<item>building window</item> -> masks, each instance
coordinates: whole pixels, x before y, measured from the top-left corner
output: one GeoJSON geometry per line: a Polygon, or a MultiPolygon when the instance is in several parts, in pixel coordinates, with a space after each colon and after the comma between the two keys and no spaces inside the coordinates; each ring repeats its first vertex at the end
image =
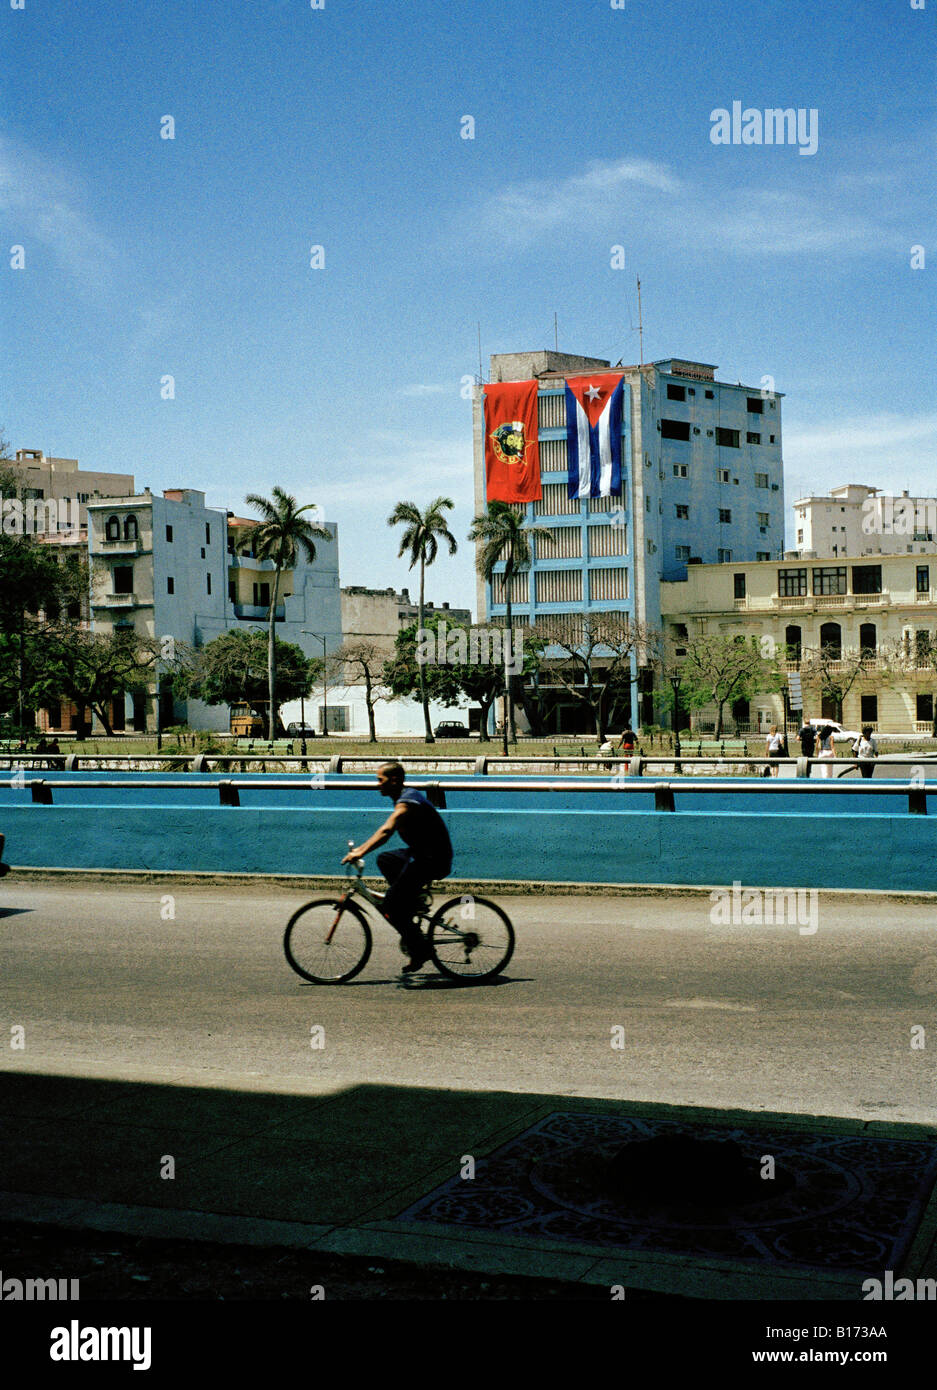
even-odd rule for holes
{"type": "Polygon", "coordinates": [[[714,391],[710,389],[705,389],[705,399],[714,399],[714,391]]]}
{"type": "Polygon", "coordinates": [[[916,572],[916,593],[929,593],[929,566],[918,566],[916,572]]]}
{"type": "Polygon", "coordinates": [[[167,577],[167,593],[171,595],[174,594],[174,577],[167,577]]]}
{"type": "Polygon", "coordinates": [[[775,435],[771,434],[770,436],[769,434],[769,443],[773,445],[776,441],[775,435]]]}
{"type": "Polygon", "coordinates": [[[688,505],[676,504],[675,507],[675,514],[677,519],[688,519],[689,515],[689,510],[688,505]]]}
{"type": "Polygon", "coordinates": [[[802,645],[802,631],[800,625],[788,625],[785,630],[785,644],[788,650],[789,656],[789,660],[799,663],[801,659],[802,645]]]}
{"type": "Polygon", "coordinates": [[[686,464],[673,464],[673,476],[686,478],[688,475],[688,469],[686,464]]]}
{"type": "Polygon", "coordinates": [[[747,432],[747,442],[750,446],[752,444],[761,445],[761,434],[756,432],[747,432]]]}
{"type": "Polygon", "coordinates": [[[927,665],[931,653],[932,647],[930,634],[928,630],[919,630],[915,632],[915,660],[918,665],[927,665]]]}
{"type": "Polygon", "coordinates": [[[628,598],[628,575],[625,567],[593,569],[589,571],[589,593],[591,601],[623,599],[628,598]]]}
{"type": "Polygon", "coordinates": [[[761,473],[755,473],[755,484],[756,488],[762,488],[767,489],[769,485],[769,479],[767,474],[761,473]]]}
{"type": "Polygon", "coordinates": [[[803,596],[807,594],[807,571],[805,567],[800,569],[778,569],[778,592],[781,597],[803,596]]]}
{"type": "Polygon", "coordinates": [[[668,399],[672,400],[683,401],[686,397],[686,391],[684,386],[668,383],[666,393],[668,399]]]}
{"type": "Polygon", "coordinates": [[[206,545],[211,545],[211,536],[210,523],[205,523],[205,533],[206,545]]]}
{"type": "Polygon", "coordinates": [[[768,561],[772,558],[770,552],[761,552],[759,550],[756,554],[756,561],[768,561]]]}
{"type": "Polygon", "coordinates": [[[797,531],[797,544],[802,546],[804,537],[804,532],[802,528],[797,531]]]}
{"type": "Polygon", "coordinates": [[[720,524],[729,524],[732,520],[732,516],[731,509],[725,508],[719,508],[719,520],[720,524]]]}
{"type": "Polygon", "coordinates": [[[167,524],[165,528],[166,540],[167,543],[173,543],[173,529],[172,525],[167,524]]]}
{"type": "Polygon", "coordinates": [[[228,593],[229,601],[233,604],[237,603],[236,580],[229,580],[228,585],[228,593]]]}
{"type": "Polygon", "coordinates": [[[120,520],[116,515],[112,515],[107,519],[105,527],[105,539],[108,541],[114,541],[119,540],[121,535],[120,524],[120,520]]]}
{"type": "Polygon", "coordinates": [[[686,441],[690,438],[690,423],[669,419],[661,419],[661,434],[663,438],[686,441]]]}
{"type": "Polygon", "coordinates": [[[209,572],[206,576],[207,590],[207,594],[211,596],[212,590],[212,580],[211,575],[209,572]]]}
{"type": "Polygon", "coordinates": [[[137,520],[135,514],[128,514],[124,521],[123,534],[125,540],[134,541],[138,540],[139,532],[137,520]]]}
{"type": "Polygon", "coordinates": [[[720,427],[716,427],[715,432],[715,439],[717,446],[723,447],[740,448],[740,431],[720,427]]]}
{"type": "Polygon", "coordinates": [[[916,697],[916,719],[920,722],[933,723],[933,695],[929,693],[919,693],[916,697]]]}
{"type": "Polygon", "coordinates": [[[113,571],[114,591],[115,594],[131,594],[133,591],[133,566],[116,566],[113,571]]]}
{"type": "Polygon", "coordinates": [[[748,413],[759,414],[763,413],[764,403],[762,397],[747,397],[747,409],[748,413]]]}
{"type": "Polygon", "coordinates": [[[731,549],[719,549],[717,553],[717,563],[730,563],[733,557],[731,549]]]}
{"type": "Polygon", "coordinates": [[[820,642],[821,648],[828,657],[837,660],[841,659],[842,649],[842,634],[840,624],[833,622],[822,624],[820,631],[820,642]]]}
{"type": "Polygon", "coordinates": [[[813,595],[842,595],[847,594],[846,571],[845,567],[825,567],[813,569],[813,595]]]}
{"type": "Polygon", "coordinates": [[[877,695],[860,695],[860,721],[863,725],[876,723],[878,719],[877,695]]]}
{"type": "Polygon", "coordinates": [[[269,608],[270,602],[270,587],[268,582],[254,582],[253,587],[254,606],[257,607],[269,608]]]}
{"type": "Polygon", "coordinates": [[[545,602],[582,602],[582,569],[577,569],[554,571],[535,571],[536,602],[540,603],[545,602]]]}
{"type": "Polygon", "coordinates": [[[860,652],[864,655],[874,656],[876,650],[877,642],[876,627],[874,623],[866,623],[860,625],[859,634],[859,640],[860,652]]]}
{"type": "Polygon", "coordinates": [[[675,548],[675,558],[679,561],[685,562],[689,560],[690,556],[690,546],[686,545],[677,545],[675,548]]]}
{"type": "Polygon", "coordinates": [[[882,594],[882,571],[880,565],[852,566],[852,593],[857,594],[882,594]]]}
{"type": "Polygon", "coordinates": [[[734,576],[734,599],[742,599],[746,597],[746,577],[744,573],[736,573],[734,576]]]}
{"type": "Polygon", "coordinates": [[[770,518],[768,513],[758,512],[756,515],[759,526],[766,526],[770,524],[770,518]]]}
{"type": "Polygon", "coordinates": [[[722,470],[718,470],[718,479],[720,483],[727,484],[730,482],[730,474],[728,470],[720,469],[722,470]]]}

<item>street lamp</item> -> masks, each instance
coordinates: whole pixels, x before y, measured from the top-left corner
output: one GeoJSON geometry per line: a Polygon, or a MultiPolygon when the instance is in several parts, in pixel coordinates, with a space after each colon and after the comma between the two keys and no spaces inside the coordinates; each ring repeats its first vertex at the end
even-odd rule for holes
{"type": "MultiPolygon", "coordinates": [[[[304,635],[310,635],[322,642],[323,646],[323,732],[324,736],[328,736],[327,699],[327,661],[326,638],[318,633],[308,630],[302,630],[304,635]]],[[[305,753],[305,743],[301,751],[305,753]]]]}
{"type": "Polygon", "coordinates": [[[681,754],[679,723],[679,694],[682,678],[679,673],[668,676],[673,692],[673,714],[674,736],[674,747],[675,757],[679,759],[681,754]]]}

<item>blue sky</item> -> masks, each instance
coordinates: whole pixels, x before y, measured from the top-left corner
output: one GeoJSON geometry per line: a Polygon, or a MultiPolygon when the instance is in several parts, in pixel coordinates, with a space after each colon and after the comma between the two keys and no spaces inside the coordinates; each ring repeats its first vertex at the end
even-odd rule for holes
{"type": "Polygon", "coordinates": [[[1,16],[5,94],[0,117],[0,223],[5,247],[25,246],[25,270],[4,269],[2,425],[10,444],[78,458],[83,467],[134,472],[139,486],[204,488],[210,504],[243,512],[245,493],[283,486],[339,524],[342,584],[413,585],[385,519],[397,500],[452,496],[458,556],[441,556],[428,576],[428,597],[473,607],[471,411],[459,387],[478,368],[477,323],[486,373],[489,353],[552,346],[555,312],[561,350],[637,362],[635,276],[642,278],[645,359],[684,356],[719,364],[719,378],[756,385],[768,374],[783,393],[786,501],[848,481],[935,493],[935,68],[937,3],[792,0],[627,1],[614,10],[609,0],[327,0],[320,11],[299,0],[133,0],[132,5],[29,0],[1,16]],[[733,105],[816,109],[819,147],[712,144],[710,112],[733,105]],[[610,267],[613,245],[625,247],[625,270],[610,267]],[[164,375],[175,377],[175,400],[160,398],[164,375]],[[164,115],[175,118],[175,139],[159,138],[164,115]],[[310,268],[310,246],[324,247],[324,268],[310,268]],[[925,247],[925,269],[910,268],[914,245],[925,247]],[[460,138],[464,115],[475,119],[474,140],[460,138]]]}

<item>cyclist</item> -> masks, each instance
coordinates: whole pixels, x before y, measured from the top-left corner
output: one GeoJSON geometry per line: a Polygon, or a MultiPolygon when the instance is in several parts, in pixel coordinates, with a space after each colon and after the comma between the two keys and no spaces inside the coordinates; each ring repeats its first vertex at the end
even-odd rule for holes
{"type": "Polygon", "coordinates": [[[394,801],[394,809],[386,822],[362,844],[350,850],[341,862],[346,863],[362,857],[399,833],[407,848],[384,852],[377,857],[378,867],[389,883],[382,907],[383,914],[400,934],[402,946],[411,957],[403,968],[405,974],[419,970],[431,955],[413,918],[421,895],[432,880],[446,877],[451,872],[453,852],[450,838],[442,817],[424,794],[413,788],[404,790],[405,770],[399,762],[389,760],[377,770],[378,792],[394,801]]]}

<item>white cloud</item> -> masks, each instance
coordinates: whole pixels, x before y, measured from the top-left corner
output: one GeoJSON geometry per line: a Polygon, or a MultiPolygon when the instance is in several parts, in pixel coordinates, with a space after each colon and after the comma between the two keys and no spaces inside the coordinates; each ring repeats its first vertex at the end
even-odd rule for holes
{"type": "Polygon", "coordinates": [[[404,397],[422,397],[432,395],[450,394],[457,388],[453,385],[416,383],[403,388],[397,393],[404,397]]]}
{"type": "Polygon", "coordinates": [[[31,265],[30,245],[38,244],[48,250],[61,267],[82,290],[98,291],[107,282],[116,254],[114,246],[82,206],[83,196],[72,175],[16,140],[0,133],[0,212],[6,220],[11,236],[26,247],[27,267],[31,265]]]}
{"type": "Polygon", "coordinates": [[[591,222],[598,211],[603,208],[611,212],[621,211],[630,199],[637,203],[639,192],[674,193],[680,186],[676,178],[665,166],[649,161],[624,159],[617,161],[592,161],[584,172],[559,181],[540,180],[523,182],[506,188],[486,201],[479,213],[482,233],[510,242],[523,242],[569,222],[581,221],[586,214],[591,222]]]}
{"type": "Polygon", "coordinates": [[[937,413],[906,416],[880,413],[863,417],[850,416],[847,420],[821,422],[800,430],[790,428],[785,431],[783,447],[786,503],[788,507],[799,497],[826,493],[832,487],[854,482],[897,493],[906,490],[926,497],[935,493],[934,464],[937,454],[937,413]]]}

